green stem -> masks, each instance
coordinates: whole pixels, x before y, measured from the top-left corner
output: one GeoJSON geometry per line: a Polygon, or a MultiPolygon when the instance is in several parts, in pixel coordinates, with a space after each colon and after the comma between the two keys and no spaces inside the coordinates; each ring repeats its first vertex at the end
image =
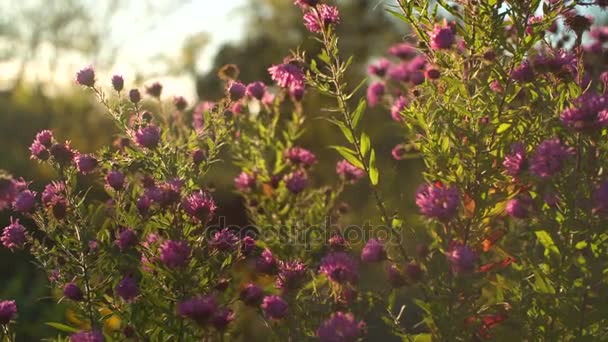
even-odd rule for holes
{"type": "MultiPolygon", "coordinates": [[[[339,110],[342,114],[346,126],[353,138],[352,145],[356,152],[356,156],[361,163],[369,180],[370,170],[370,166],[368,162],[360,148],[360,141],[352,122],[351,113],[347,100],[342,88],[343,82],[341,70],[342,63],[339,58],[338,50],[332,47],[331,38],[331,33],[324,29],[322,31],[324,47],[328,56],[333,60],[329,66],[330,72],[329,78],[335,89],[333,95],[337,102],[339,110]]],[[[389,215],[377,185],[370,183],[372,192],[374,197],[375,203],[381,215],[383,221],[393,234],[399,234],[394,229],[389,215]]],[[[398,246],[403,259],[407,259],[407,253],[403,245],[399,242],[398,246]]]]}

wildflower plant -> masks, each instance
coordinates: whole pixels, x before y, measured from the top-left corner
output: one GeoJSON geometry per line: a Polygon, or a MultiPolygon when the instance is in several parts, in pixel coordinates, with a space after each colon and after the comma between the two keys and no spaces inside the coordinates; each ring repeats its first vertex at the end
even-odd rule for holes
{"type": "MultiPolygon", "coordinates": [[[[58,300],[66,302],[74,318],[70,324],[48,322],[74,341],[135,340],[173,341],[245,339],[247,325],[260,326],[269,340],[355,341],[365,339],[369,330],[411,341],[526,340],[604,340],[608,334],[606,232],[608,182],[605,177],[607,101],[607,75],[601,57],[608,34],[580,11],[582,7],[607,6],[603,1],[398,1],[386,10],[411,28],[412,34],[389,48],[385,57],[369,62],[370,79],[353,86],[344,81],[354,57],[341,56],[337,30],[342,20],[338,7],[325,1],[297,0],[304,25],[322,49],[318,56],[297,50],[267,70],[274,84],[241,81],[233,65],[222,71],[226,96],[214,102],[203,102],[191,107],[182,96],[164,103],[162,83],[151,83],[142,91],[124,88],[128,81],[117,75],[104,84],[89,66],[75,74],[77,83],[100,100],[119,130],[116,146],[80,153],[69,142],[47,130],[38,133],[30,147],[31,159],[54,168],[57,177],[38,194],[27,181],[0,173],[0,210],[14,211],[0,238],[5,249],[28,249],[46,274],[58,300]],[[393,162],[418,157],[425,163],[424,180],[411,200],[418,207],[419,221],[406,221],[401,209],[387,202],[379,184],[392,182],[377,165],[382,156],[362,119],[369,107],[379,106],[400,130],[403,141],[392,150],[393,162]],[[331,147],[339,156],[334,183],[320,184],[315,169],[326,162],[299,141],[311,116],[305,104],[309,92],[319,92],[333,104],[316,110],[342,133],[331,147]],[[357,182],[366,182],[377,212],[364,220],[377,224],[384,235],[360,234],[365,238],[353,242],[344,229],[340,198],[345,188],[357,182]],[[230,162],[240,169],[230,190],[242,196],[250,226],[228,227],[218,213],[221,206],[208,182],[208,171],[216,164],[230,162]],[[367,288],[362,279],[370,268],[384,277],[382,292],[367,288]],[[590,44],[582,37],[589,30],[590,44]]],[[[0,300],[0,337],[14,341],[11,325],[18,317],[19,302],[0,300]]]]}

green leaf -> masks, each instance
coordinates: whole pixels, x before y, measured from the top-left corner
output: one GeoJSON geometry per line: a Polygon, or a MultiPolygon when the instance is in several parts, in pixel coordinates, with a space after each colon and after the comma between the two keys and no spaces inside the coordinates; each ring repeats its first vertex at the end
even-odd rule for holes
{"type": "Polygon", "coordinates": [[[376,185],[378,184],[379,176],[378,170],[376,164],[376,159],[375,150],[372,149],[371,152],[369,164],[369,177],[372,184],[372,185],[376,185]]]}
{"type": "Polygon", "coordinates": [[[545,249],[545,256],[549,256],[549,254],[553,254],[559,257],[560,253],[560,252],[558,248],[551,237],[547,232],[543,230],[544,231],[535,231],[535,234],[540,243],[542,244],[545,249]]]}
{"type": "Polygon", "coordinates": [[[63,332],[70,333],[78,332],[80,330],[78,329],[61,323],[55,322],[46,322],[45,324],[54,328],[58,330],[63,332]]]}
{"type": "Polygon", "coordinates": [[[335,146],[330,146],[330,148],[334,149],[343,157],[349,162],[353,165],[359,168],[364,169],[364,168],[361,162],[356,156],[356,152],[348,148],[341,146],[337,146],[333,145],[335,146]]]}
{"type": "Polygon", "coordinates": [[[534,272],[535,277],[534,283],[533,285],[536,292],[540,293],[551,294],[555,294],[555,288],[551,285],[550,281],[541,274],[541,272],[535,271],[534,272]]]}
{"type": "Polygon", "coordinates": [[[366,109],[367,104],[365,99],[361,99],[357,107],[352,115],[352,125],[353,129],[355,129],[360,121],[366,109]]]}
{"type": "Polygon", "coordinates": [[[418,342],[432,342],[432,335],[428,333],[422,333],[424,334],[420,334],[414,335],[413,341],[418,342]]]}
{"type": "Polygon", "coordinates": [[[342,122],[332,118],[322,117],[321,116],[322,119],[330,122],[336,126],[342,131],[343,135],[347,140],[350,144],[354,143],[354,138],[351,132],[346,125],[342,122]]]}
{"type": "Polygon", "coordinates": [[[369,151],[371,144],[370,138],[366,133],[362,133],[361,138],[360,144],[361,154],[365,157],[369,151]]]}
{"type": "Polygon", "coordinates": [[[501,123],[497,129],[497,134],[500,134],[508,130],[511,126],[511,124],[509,123],[501,123]]]}

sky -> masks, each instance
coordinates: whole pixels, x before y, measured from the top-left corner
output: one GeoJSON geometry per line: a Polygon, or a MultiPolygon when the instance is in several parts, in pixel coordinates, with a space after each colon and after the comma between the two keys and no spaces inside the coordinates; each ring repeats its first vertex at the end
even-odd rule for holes
{"type": "MultiPolygon", "coordinates": [[[[198,62],[198,72],[206,72],[211,68],[213,58],[222,44],[228,41],[237,41],[243,36],[243,24],[245,17],[241,11],[247,0],[192,0],[183,5],[173,13],[156,21],[154,28],[150,29],[145,21],[138,21],[132,20],[128,17],[117,17],[122,32],[131,32],[120,52],[116,69],[126,74],[131,73],[135,70],[142,71],[141,56],[154,56],[162,53],[172,57],[178,56],[184,37],[200,32],[206,32],[210,34],[210,42],[201,55],[198,62]]],[[[164,84],[165,93],[175,93],[191,99],[195,96],[195,87],[192,79],[181,77],[171,77],[160,80],[164,84]]]]}
{"type": "MultiPolygon", "coordinates": [[[[198,72],[207,72],[212,65],[212,60],[221,45],[226,42],[239,40],[243,35],[243,29],[246,16],[244,6],[248,0],[177,0],[179,7],[164,10],[162,6],[164,0],[132,0],[121,4],[122,8],[112,19],[106,40],[117,46],[116,54],[112,58],[114,65],[111,70],[95,69],[100,83],[105,80],[109,84],[110,77],[115,73],[123,75],[127,86],[137,73],[157,75],[166,73],[166,65],[162,63],[155,56],[164,55],[170,58],[179,56],[184,38],[203,31],[209,34],[210,41],[197,62],[198,72]],[[157,10],[146,11],[146,3],[153,3],[157,10]]],[[[72,86],[74,72],[90,63],[95,68],[95,61],[69,54],[63,55],[54,72],[49,68],[44,46],[42,46],[39,60],[32,61],[26,73],[26,81],[36,81],[52,79],[55,85],[72,86]]],[[[195,96],[195,87],[192,79],[185,77],[156,77],[145,83],[160,81],[164,87],[164,92],[167,96],[181,95],[193,101],[195,96]]],[[[0,85],[17,73],[19,62],[0,62],[0,85]]],[[[107,3],[92,0],[76,0],[97,11],[95,6],[103,6],[107,3]]],[[[23,8],[27,8],[28,2],[33,6],[38,3],[34,0],[24,0],[23,8]]],[[[15,9],[21,5],[13,3],[15,9]]],[[[104,12],[101,7],[98,12],[104,12]]]]}

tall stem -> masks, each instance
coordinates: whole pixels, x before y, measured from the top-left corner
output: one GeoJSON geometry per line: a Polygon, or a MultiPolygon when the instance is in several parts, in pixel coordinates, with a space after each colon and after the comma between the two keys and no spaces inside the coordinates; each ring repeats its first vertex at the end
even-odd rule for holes
{"type": "MultiPolygon", "coordinates": [[[[347,128],[353,138],[352,145],[356,153],[356,157],[361,163],[369,180],[370,170],[370,165],[360,147],[360,140],[357,134],[351,118],[351,112],[347,100],[347,96],[343,90],[343,76],[341,70],[342,63],[340,60],[338,51],[332,43],[331,34],[325,27],[322,31],[323,44],[327,54],[331,59],[331,64],[328,65],[330,72],[329,79],[335,89],[333,95],[337,102],[338,108],[342,115],[347,128]]],[[[372,192],[376,206],[381,215],[383,222],[393,234],[398,234],[392,225],[391,219],[379,190],[378,185],[370,182],[372,192]]],[[[407,254],[403,245],[398,243],[400,252],[403,258],[407,260],[407,254]]],[[[398,235],[399,239],[402,237],[398,235]]]]}

